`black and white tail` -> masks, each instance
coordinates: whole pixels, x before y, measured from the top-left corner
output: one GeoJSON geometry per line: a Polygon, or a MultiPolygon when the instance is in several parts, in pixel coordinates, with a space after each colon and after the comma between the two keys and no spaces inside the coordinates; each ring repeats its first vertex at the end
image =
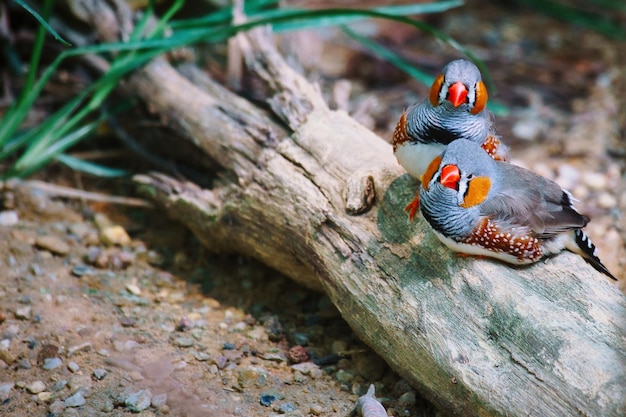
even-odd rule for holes
{"type": "Polygon", "coordinates": [[[582,252],[583,257],[597,270],[603,273],[612,279],[617,281],[617,279],[607,268],[601,261],[597,255],[597,250],[595,246],[586,234],[582,230],[578,229],[575,232],[575,242],[578,247],[582,252]]]}

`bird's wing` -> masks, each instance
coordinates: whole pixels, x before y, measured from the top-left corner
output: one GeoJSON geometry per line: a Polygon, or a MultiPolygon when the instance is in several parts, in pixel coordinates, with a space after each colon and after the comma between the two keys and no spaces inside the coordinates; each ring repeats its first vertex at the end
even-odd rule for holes
{"type": "Polygon", "coordinates": [[[503,178],[501,186],[494,190],[494,195],[489,197],[481,206],[481,214],[488,216],[498,223],[502,223],[514,228],[529,228],[537,237],[546,238],[569,230],[578,229],[585,226],[589,220],[586,216],[580,214],[573,208],[571,196],[554,182],[513,165],[504,163],[499,163],[502,170],[503,178]]]}

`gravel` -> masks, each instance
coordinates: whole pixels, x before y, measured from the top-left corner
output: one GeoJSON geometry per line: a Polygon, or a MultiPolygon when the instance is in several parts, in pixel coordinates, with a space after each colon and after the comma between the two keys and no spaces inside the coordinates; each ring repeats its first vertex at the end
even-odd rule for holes
{"type": "Polygon", "coordinates": [[[86,400],[83,394],[83,390],[78,390],[76,393],[68,397],[64,400],[64,405],[67,407],[78,407],[82,406],[86,404],[86,400]]]}
{"type": "Polygon", "coordinates": [[[45,383],[41,381],[35,381],[25,386],[26,390],[30,393],[33,394],[37,394],[44,391],[46,387],[45,383]]]}
{"type": "Polygon", "coordinates": [[[61,238],[55,236],[48,235],[44,236],[38,236],[35,241],[35,244],[38,248],[47,250],[51,253],[64,256],[70,252],[70,246],[61,238]]]}
{"type": "Polygon", "coordinates": [[[126,399],[124,403],[132,412],[140,412],[146,409],[150,406],[152,399],[152,392],[149,390],[141,390],[130,394],[126,399]]]}
{"type": "Polygon", "coordinates": [[[42,367],[42,369],[47,370],[52,370],[60,367],[64,364],[63,363],[61,359],[57,357],[53,357],[55,358],[46,358],[42,367]]]}

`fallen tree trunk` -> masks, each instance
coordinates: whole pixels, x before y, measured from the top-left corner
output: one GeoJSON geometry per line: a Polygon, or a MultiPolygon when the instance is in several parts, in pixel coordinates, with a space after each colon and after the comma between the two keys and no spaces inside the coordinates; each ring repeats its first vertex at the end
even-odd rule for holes
{"type": "Polygon", "coordinates": [[[159,174],[135,177],[140,190],[169,214],[189,227],[206,247],[218,251],[234,251],[253,256],[308,287],[326,291],[355,332],[426,397],[449,413],[466,416],[514,415],[551,416],[617,416],[626,415],[626,300],[616,287],[573,254],[564,254],[526,269],[516,269],[488,260],[462,259],[449,252],[436,239],[422,219],[409,223],[402,207],[413,198],[417,185],[403,172],[394,159],[389,145],[340,111],[329,110],[316,88],[288,67],[261,32],[241,38],[247,67],[267,85],[269,114],[189,68],[185,77],[160,58],[134,75],[129,87],[223,169],[214,189],[209,190],[159,174]]]}

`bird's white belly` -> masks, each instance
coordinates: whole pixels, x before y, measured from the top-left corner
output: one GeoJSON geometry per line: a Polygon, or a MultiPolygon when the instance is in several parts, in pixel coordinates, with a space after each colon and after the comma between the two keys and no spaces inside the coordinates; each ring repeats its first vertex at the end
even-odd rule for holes
{"type": "Polygon", "coordinates": [[[432,160],[444,150],[445,146],[446,145],[435,143],[426,144],[417,142],[406,142],[396,148],[395,155],[399,163],[404,167],[406,171],[414,177],[420,179],[423,174],[432,160]]]}

